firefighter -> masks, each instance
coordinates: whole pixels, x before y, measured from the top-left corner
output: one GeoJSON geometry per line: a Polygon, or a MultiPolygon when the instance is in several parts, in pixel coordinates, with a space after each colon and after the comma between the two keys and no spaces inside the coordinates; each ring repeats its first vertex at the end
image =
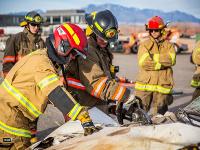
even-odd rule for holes
{"type": "Polygon", "coordinates": [[[30,145],[29,141],[31,137],[31,134],[29,126],[29,122],[37,119],[44,111],[46,108],[48,100],[49,101],[62,112],[66,119],[76,120],[76,119],[80,120],[85,132],[85,135],[92,134],[96,129],[86,109],[78,103],[76,101],[64,87],[63,89],[63,83],[59,79],[58,72],[64,68],[63,66],[74,60],[77,57],[85,57],[87,46],[87,38],[81,28],[73,24],[67,23],[59,26],[54,32],[54,34],[49,36],[46,41],[47,49],[40,49],[31,53],[23,58],[10,70],[0,87],[0,110],[1,108],[0,117],[0,149],[24,149],[30,145]]]}
{"type": "Polygon", "coordinates": [[[128,100],[132,100],[133,95],[129,89],[120,85],[115,79],[115,71],[117,71],[117,67],[114,67],[112,63],[113,56],[108,47],[109,43],[117,40],[118,36],[118,24],[116,19],[112,13],[108,10],[103,10],[105,11],[94,12],[90,14],[86,14],[85,19],[89,27],[86,29],[86,33],[89,37],[88,41],[89,45],[87,58],[83,59],[79,57],[76,62],[72,62],[69,66],[69,70],[67,74],[68,80],[67,79],[68,85],[70,90],[76,93],[77,99],[80,99],[80,104],[91,107],[96,106],[108,114],[107,107],[107,101],[117,102],[119,104],[128,100]]]}
{"type": "Polygon", "coordinates": [[[16,34],[11,36],[7,41],[6,44],[5,51],[3,59],[3,75],[5,76],[19,59],[37,49],[41,48],[45,48],[45,44],[42,38],[41,39],[40,26],[43,21],[42,17],[37,12],[33,11],[26,13],[24,20],[20,23],[21,28],[22,27],[24,27],[24,28],[23,32],[20,32],[16,34]]]}
{"type": "Polygon", "coordinates": [[[135,94],[137,96],[141,99],[145,110],[149,112],[153,116],[157,114],[164,114],[168,109],[168,105],[173,102],[172,91],[173,86],[174,82],[173,81],[173,77],[172,66],[175,65],[176,59],[176,55],[175,51],[174,46],[165,39],[165,30],[166,26],[162,18],[158,16],[155,16],[150,19],[146,25],[146,30],[149,31],[149,38],[145,41],[140,44],[138,54],[138,58],[139,72],[136,80],[135,89],[136,89],[135,94]]]}
{"type": "Polygon", "coordinates": [[[198,40],[196,44],[195,48],[192,54],[192,60],[193,62],[196,66],[196,70],[193,76],[193,78],[191,82],[191,86],[195,88],[196,88],[193,94],[192,100],[193,100],[200,96],[200,40],[198,40]]]}

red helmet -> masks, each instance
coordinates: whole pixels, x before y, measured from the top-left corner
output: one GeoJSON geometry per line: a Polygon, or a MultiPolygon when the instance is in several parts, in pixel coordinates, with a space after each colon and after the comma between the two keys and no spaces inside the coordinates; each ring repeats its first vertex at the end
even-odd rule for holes
{"type": "Polygon", "coordinates": [[[157,29],[156,30],[165,28],[166,26],[164,23],[163,19],[162,18],[158,16],[155,16],[153,17],[149,20],[147,26],[146,24],[146,29],[148,30],[152,30],[155,29],[153,30],[157,29]]]}
{"type": "Polygon", "coordinates": [[[57,54],[60,56],[64,56],[65,57],[70,55],[68,54],[72,54],[75,58],[75,56],[80,55],[85,58],[86,57],[87,47],[87,38],[83,30],[78,26],[74,24],[68,23],[64,23],[55,29],[54,34],[54,39],[52,42],[53,45],[57,54]]]}

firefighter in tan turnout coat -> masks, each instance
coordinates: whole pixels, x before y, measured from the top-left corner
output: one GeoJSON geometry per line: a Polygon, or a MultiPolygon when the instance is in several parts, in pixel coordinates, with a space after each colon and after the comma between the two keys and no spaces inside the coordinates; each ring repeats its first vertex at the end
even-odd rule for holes
{"type": "Polygon", "coordinates": [[[196,65],[196,70],[193,76],[193,78],[191,82],[191,86],[195,88],[196,88],[193,94],[192,100],[193,98],[193,100],[200,96],[200,40],[198,40],[196,44],[195,48],[192,54],[192,60],[195,65],[196,65]]]}
{"type": "Polygon", "coordinates": [[[174,84],[172,66],[175,65],[176,59],[176,55],[174,47],[171,43],[164,39],[164,29],[166,26],[161,17],[155,16],[149,20],[146,26],[147,31],[148,30],[150,35],[148,39],[142,43],[139,47],[138,56],[139,71],[135,86],[136,91],[135,92],[136,96],[142,100],[145,111],[150,111],[150,115],[156,115],[157,113],[164,114],[168,110],[168,106],[173,100],[172,93],[172,89],[174,84]]]}
{"type": "Polygon", "coordinates": [[[87,39],[82,29],[74,24],[66,23],[56,28],[53,35],[52,35],[47,38],[47,49],[42,49],[35,51],[24,57],[19,61],[16,64],[7,75],[0,87],[0,110],[1,108],[0,117],[0,149],[24,150],[26,147],[30,146],[30,139],[32,135],[30,131],[29,122],[36,120],[44,111],[46,108],[48,100],[63,113],[66,118],[66,120],[70,118],[73,120],[80,119],[86,135],[91,134],[96,130],[92,122],[86,109],[77,102],[63,86],[63,82],[59,80],[58,72],[63,68],[63,65],[72,61],[78,56],[82,56],[85,57],[87,45],[87,39]]]}
{"type": "Polygon", "coordinates": [[[13,35],[7,40],[6,45],[5,51],[3,59],[3,73],[5,77],[6,75],[18,60],[19,60],[24,56],[40,48],[45,48],[45,44],[41,37],[40,32],[40,26],[42,22],[42,17],[37,12],[33,11],[27,13],[24,19],[20,24],[21,27],[25,27],[23,31],[14,35],[13,35]]]}
{"type": "Polygon", "coordinates": [[[105,101],[112,100],[110,101],[124,102],[133,97],[129,96],[132,94],[129,89],[120,85],[115,79],[114,71],[116,68],[112,64],[113,55],[108,48],[108,44],[112,41],[117,40],[118,36],[118,27],[117,20],[109,10],[105,10],[98,12],[94,12],[90,14],[86,14],[86,22],[88,23],[88,27],[86,31],[87,35],[89,32],[89,37],[88,41],[89,45],[87,59],[78,58],[76,62],[73,62],[69,68],[68,75],[67,74],[68,80],[68,84],[72,91],[79,91],[75,93],[79,98],[81,104],[88,106],[97,106],[105,112],[106,106],[105,101]]]}

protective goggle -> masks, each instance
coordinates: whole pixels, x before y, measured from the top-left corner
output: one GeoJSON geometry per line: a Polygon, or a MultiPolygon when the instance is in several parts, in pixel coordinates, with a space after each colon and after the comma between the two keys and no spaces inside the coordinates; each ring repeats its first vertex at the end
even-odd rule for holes
{"type": "Polygon", "coordinates": [[[110,28],[112,29],[109,29],[104,32],[105,36],[107,39],[111,39],[116,36],[117,33],[118,35],[118,31],[116,29],[110,28]]]}
{"type": "Polygon", "coordinates": [[[29,16],[25,16],[25,19],[29,21],[37,23],[41,23],[42,21],[42,17],[40,16],[35,16],[34,18],[29,16]]]}

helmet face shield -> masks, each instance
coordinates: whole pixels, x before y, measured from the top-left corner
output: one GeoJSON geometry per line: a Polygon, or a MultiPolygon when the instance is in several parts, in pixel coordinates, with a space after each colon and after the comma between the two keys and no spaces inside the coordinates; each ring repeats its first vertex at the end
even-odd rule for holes
{"type": "Polygon", "coordinates": [[[73,49],[71,53],[72,55],[72,59],[74,59],[79,56],[83,58],[84,59],[86,59],[86,54],[81,53],[81,52],[76,49],[73,49]]]}
{"type": "Polygon", "coordinates": [[[60,55],[63,56],[67,56],[70,52],[72,49],[72,48],[67,40],[61,40],[59,45],[58,46],[57,50],[60,55]]]}

